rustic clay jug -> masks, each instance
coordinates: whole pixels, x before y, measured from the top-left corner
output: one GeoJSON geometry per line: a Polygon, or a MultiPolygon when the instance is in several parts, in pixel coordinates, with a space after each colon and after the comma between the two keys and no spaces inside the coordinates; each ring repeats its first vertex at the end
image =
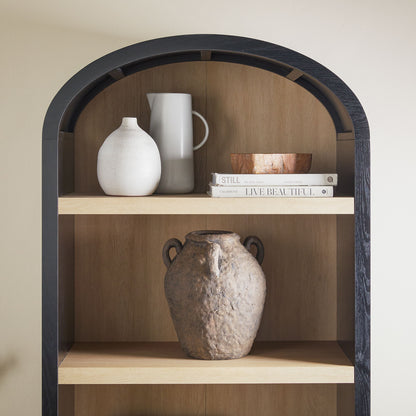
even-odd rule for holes
{"type": "Polygon", "coordinates": [[[188,234],[184,245],[176,238],[168,240],[163,247],[163,260],[168,269],[165,278],[165,293],[177,335],[183,349],[189,356],[200,359],[231,359],[243,357],[249,353],[258,330],[264,306],[266,291],[266,281],[261,265],[264,255],[263,245],[257,237],[247,237],[242,246],[239,235],[226,231],[196,231],[188,234]],[[256,258],[249,251],[251,245],[255,245],[257,249],[256,258]],[[171,260],[169,252],[171,248],[175,248],[177,255],[171,260]]]}

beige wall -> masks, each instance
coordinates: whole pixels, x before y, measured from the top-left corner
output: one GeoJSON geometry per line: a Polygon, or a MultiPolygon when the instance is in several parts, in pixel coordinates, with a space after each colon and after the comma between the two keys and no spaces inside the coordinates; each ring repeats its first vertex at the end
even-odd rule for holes
{"type": "Polygon", "coordinates": [[[35,416],[41,414],[41,131],[45,112],[53,96],[67,79],[89,62],[102,55],[130,43],[120,38],[98,35],[15,21],[3,21],[1,25],[0,50],[2,56],[0,70],[0,165],[2,194],[0,208],[1,215],[0,264],[0,416],[35,416]]]}
{"type": "Polygon", "coordinates": [[[44,1],[22,3],[9,0],[0,0],[0,54],[0,171],[1,175],[0,318],[0,415],[40,415],[41,397],[41,130],[44,115],[50,101],[61,85],[73,74],[91,61],[111,51],[135,42],[155,37],[187,33],[214,33],[235,34],[267,40],[296,50],[322,63],[342,78],[357,94],[369,116],[372,138],[372,239],[372,305],[373,311],[372,344],[373,364],[372,379],[374,415],[416,415],[416,404],[413,396],[416,338],[414,297],[416,282],[413,261],[415,227],[413,193],[409,178],[414,178],[415,127],[414,83],[416,26],[413,22],[416,12],[416,1],[353,0],[347,1],[324,0],[270,1],[212,1],[203,3],[189,0],[163,1],[125,1],[119,4],[105,0],[60,2],[44,1]]]}

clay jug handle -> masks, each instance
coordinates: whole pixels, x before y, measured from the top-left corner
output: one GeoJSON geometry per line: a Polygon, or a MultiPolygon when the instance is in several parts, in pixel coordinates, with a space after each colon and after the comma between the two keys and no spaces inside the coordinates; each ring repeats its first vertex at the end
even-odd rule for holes
{"type": "Polygon", "coordinates": [[[174,259],[170,258],[169,252],[171,248],[175,248],[176,252],[176,254],[175,258],[181,251],[183,247],[182,243],[177,239],[175,238],[171,238],[173,239],[170,239],[165,243],[163,247],[162,254],[163,261],[167,268],[170,266],[174,259]]]}
{"type": "Polygon", "coordinates": [[[244,241],[243,245],[249,252],[251,246],[254,245],[256,246],[257,252],[255,257],[259,264],[261,265],[263,261],[264,257],[264,247],[261,241],[258,237],[254,236],[248,236],[244,241]]]}

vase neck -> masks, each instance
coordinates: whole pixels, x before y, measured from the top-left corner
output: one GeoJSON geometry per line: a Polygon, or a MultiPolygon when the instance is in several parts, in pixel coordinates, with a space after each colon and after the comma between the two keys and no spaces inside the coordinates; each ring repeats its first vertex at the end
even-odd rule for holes
{"type": "Polygon", "coordinates": [[[187,234],[185,238],[192,241],[197,242],[213,242],[221,244],[224,243],[229,243],[229,242],[233,243],[240,240],[240,236],[233,232],[228,231],[212,230],[202,230],[200,231],[195,231],[187,234]]]}
{"type": "Polygon", "coordinates": [[[137,129],[138,127],[137,118],[135,117],[123,117],[122,120],[121,127],[132,129],[137,129]]]}

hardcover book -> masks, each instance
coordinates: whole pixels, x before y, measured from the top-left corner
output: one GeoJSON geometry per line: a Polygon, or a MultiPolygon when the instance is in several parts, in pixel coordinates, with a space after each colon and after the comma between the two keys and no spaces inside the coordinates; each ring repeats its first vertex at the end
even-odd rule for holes
{"type": "Polygon", "coordinates": [[[326,185],[333,186],[337,185],[338,174],[271,174],[232,174],[212,173],[212,184],[220,186],[296,186],[324,186],[326,185]]]}
{"type": "Polygon", "coordinates": [[[333,197],[333,186],[219,186],[210,184],[208,194],[213,197],[292,197],[333,197]]]}

